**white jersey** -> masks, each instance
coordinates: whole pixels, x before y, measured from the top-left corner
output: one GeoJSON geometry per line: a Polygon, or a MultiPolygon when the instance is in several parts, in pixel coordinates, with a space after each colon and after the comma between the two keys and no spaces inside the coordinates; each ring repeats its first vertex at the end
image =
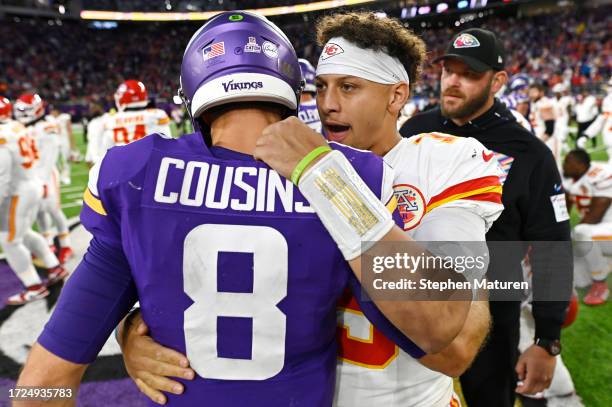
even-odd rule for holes
{"type": "MultiPolygon", "coordinates": [[[[568,194],[570,194],[571,198],[580,214],[582,218],[590,206],[592,197],[601,197],[612,198],[612,169],[609,165],[601,163],[591,163],[589,169],[581,178],[574,182],[573,180],[567,178],[564,182],[564,186],[568,194]]],[[[612,207],[609,207],[602,218],[601,223],[605,223],[612,222],[612,207]]]]}
{"type": "Polygon", "coordinates": [[[550,109],[556,113],[556,101],[553,99],[545,96],[534,102],[531,104],[530,115],[530,122],[534,130],[535,135],[539,138],[542,138],[545,133],[545,122],[542,117],[542,111],[550,109]]]}
{"type": "Polygon", "coordinates": [[[36,146],[35,141],[31,138],[23,125],[16,121],[11,121],[4,124],[0,124],[0,148],[8,150],[10,154],[11,167],[10,180],[4,180],[5,184],[0,186],[3,190],[0,195],[12,194],[18,187],[20,183],[37,180],[36,167],[39,157],[38,150],[36,146]]]}
{"type": "Polygon", "coordinates": [[[57,120],[41,120],[27,127],[27,131],[29,135],[35,142],[39,159],[35,166],[35,170],[40,180],[45,184],[49,183],[58,161],[60,146],[61,131],[57,120]]]}
{"type": "Polygon", "coordinates": [[[570,113],[573,109],[575,102],[572,96],[568,95],[563,95],[561,98],[557,99],[556,104],[557,111],[556,114],[557,119],[556,124],[567,126],[569,123],[570,117],[570,113]]]}
{"type": "Polygon", "coordinates": [[[69,129],[72,124],[70,115],[66,113],[62,113],[58,116],[48,115],[44,118],[48,121],[53,121],[57,122],[62,139],[69,140],[69,129]]]}
{"type": "Polygon", "coordinates": [[[85,161],[91,163],[95,163],[103,156],[105,151],[102,151],[102,137],[104,133],[104,127],[106,118],[109,114],[105,113],[90,120],[87,126],[87,145],[85,161]]]}
{"type": "MultiPolygon", "coordinates": [[[[404,229],[412,236],[425,216],[438,208],[463,208],[483,219],[487,230],[502,212],[501,193],[501,178],[503,174],[494,155],[473,138],[461,138],[438,133],[428,133],[401,140],[383,159],[393,168],[395,174],[394,189],[404,229]]],[[[344,298],[338,312],[342,363],[338,363],[336,391],[336,406],[341,407],[367,407],[374,406],[397,407],[448,407],[453,394],[453,380],[448,376],[428,369],[383,336],[366,318],[360,310],[355,300],[350,298],[344,298]]]]}
{"type": "Polygon", "coordinates": [[[107,150],[111,147],[125,145],[151,134],[156,133],[162,133],[168,136],[171,135],[169,124],[170,120],[166,113],[160,109],[141,109],[137,110],[127,110],[118,112],[112,115],[105,115],[104,126],[101,137],[99,153],[95,160],[96,162],[101,159],[107,150]]]}
{"type": "MultiPolygon", "coordinates": [[[[608,147],[612,145],[612,93],[609,93],[604,99],[602,103],[602,110],[600,115],[598,115],[594,122],[585,130],[585,134],[590,138],[595,138],[601,131],[604,138],[604,142],[608,147]]],[[[608,158],[612,161],[612,155],[608,158]]]]}

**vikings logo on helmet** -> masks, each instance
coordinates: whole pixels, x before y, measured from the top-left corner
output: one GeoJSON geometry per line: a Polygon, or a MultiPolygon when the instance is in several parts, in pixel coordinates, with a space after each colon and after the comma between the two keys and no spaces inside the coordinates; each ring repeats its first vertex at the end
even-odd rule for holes
{"type": "Polygon", "coordinates": [[[470,34],[466,33],[463,34],[459,35],[455,40],[453,44],[454,49],[455,48],[466,48],[479,47],[480,43],[477,38],[470,34]]]}
{"type": "Polygon", "coordinates": [[[403,222],[403,230],[409,230],[417,226],[420,222],[425,214],[426,208],[426,204],[422,193],[414,186],[407,184],[394,185],[394,195],[397,201],[399,214],[403,222]]]}

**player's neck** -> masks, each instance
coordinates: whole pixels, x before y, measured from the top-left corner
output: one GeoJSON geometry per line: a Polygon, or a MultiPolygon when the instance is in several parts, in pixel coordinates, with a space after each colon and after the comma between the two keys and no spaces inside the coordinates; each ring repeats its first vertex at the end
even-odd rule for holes
{"type": "Polygon", "coordinates": [[[370,151],[377,155],[382,157],[395,147],[401,140],[401,136],[398,131],[395,123],[385,123],[380,130],[382,135],[377,138],[378,142],[370,147],[370,151]]]}
{"type": "Polygon", "coordinates": [[[256,142],[265,127],[276,122],[280,121],[281,117],[279,113],[275,111],[255,108],[235,108],[237,109],[228,110],[219,115],[211,124],[211,135],[212,145],[225,148],[234,151],[246,154],[253,154],[256,142]]]}

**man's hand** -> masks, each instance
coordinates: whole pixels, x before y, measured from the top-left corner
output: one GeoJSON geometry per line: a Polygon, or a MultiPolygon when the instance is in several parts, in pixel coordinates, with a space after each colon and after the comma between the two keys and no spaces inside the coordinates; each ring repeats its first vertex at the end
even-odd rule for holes
{"type": "Polygon", "coordinates": [[[184,389],[182,384],[167,377],[169,376],[192,380],[195,376],[195,372],[188,367],[189,363],[186,357],[180,353],[160,345],[153,340],[148,334],[148,328],[140,314],[134,317],[125,334],[122,346],[123,356],[126,369],[142,393],[158,404],[166,404],[166,397],[161,391],[177,394],[182,394],[184,389]]]}
{"type": "Polygon", "coordinates": [[[527,349],[521,355],[516,366],[516,370],[519,380],[523,382],[516,387],[515,391],[520,394],[526,395],[541,392],[550,386],[552,380],[556,362],[556,358],[548,353],[545,349],[534,344],[527,349]]]}
{"type": "Polygon", "coordinates": [[[311,129],[297,118],[293,116],[286,119],[268,126],[264,129],[262,134],[257,141],[255,150],[253,156],[257,159],[263,161],[287,179],[290,179],[294,169],[301,160],[309,153],[317,147],[326,145],[326,142],[322,135],[311,129]]]}

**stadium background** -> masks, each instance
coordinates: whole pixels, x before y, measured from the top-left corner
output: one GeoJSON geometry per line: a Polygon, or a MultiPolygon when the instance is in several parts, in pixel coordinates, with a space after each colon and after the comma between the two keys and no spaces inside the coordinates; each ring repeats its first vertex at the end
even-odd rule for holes
{"type": "MultiPolygon", "coordinates": [[[[83,129],[90,118],[113,107],[112,94],[122,79],[137,78],[146,84],[153,103],[170,113],[178,107],[171,102],[178,86],[178,74],[183,47],[203,21],[147,21],[151,16],[132,12],[196,13],[200,19],[222,9],[276,7],[263,12],[285,30],[299,54],[315,62],[320,50],[314,42],[313,22],[337,3],[362,3],[347,8],[368,8],[397,17],[426,40],[430,60],[442,52],[454,31],[473,26],[486,27],[498,33],[504,42],[509,56],[509,74],[522,72],[551,86],[569,80],[575,95],[582,89],[601,98],[605,95],[601,85],[610,77],[612,70],[612,1],[502,0],[316,2],[280,0],[271,1],[191,0],[125,1],[103,0],[60,1],[48,0],[0,0],[0,94],[14,99],[25,91],[36,90],[50,104],[72,115],[74,132],[79,150],[84,156],[86,141],[83,129]],[[104,11],[117,11],[125,14],[108,14],[104,11]],[[115,20],[127,17],[141,21],[115,20]]],[[[564,360],[572,374],[578,393],[587,407],[612,406],[612,304],[594,308],[581,307],[577,321],[563,332],[564,360]]],[[[62,289],[56,285],[48,299],[18,307],[0,308],[0,406],[8,405],[8,388],[12,386],[29,348],[42,328],[62,289]]],[[[89,368],[79,395],[79,406],[134,406],[143,405],[123,368],[116,343],[111,339],[96,362],[89,368]]],[[[88,242],[78,223],[82,194],[87,181],[87,165],[81,161],[72,164],[72,184],[62,187],[62,207],[72,224],[74,247],[82,252],[88,242]]],[[[415,87],[413,97],[421,108],[436,103],[438,67],[426,65],[422,82],[415,87]]],[[[3,260],[0,264],[0,298],[18,290],[19,283],[3,260]]],[[[600,139],[590,151],[593,159],[605,162],[608,158],[600,139]]],[[[173,124],[173,133],[176,138],[184,131],[173,124]]],[[[155,14],[156,19],[173,18],[177,15],[155,14]]],[[[576,224],[577,214],[572,213],[572,221],[576,224]]],[[[576,133],[575,122],[569,131],[576,133]]]]}

